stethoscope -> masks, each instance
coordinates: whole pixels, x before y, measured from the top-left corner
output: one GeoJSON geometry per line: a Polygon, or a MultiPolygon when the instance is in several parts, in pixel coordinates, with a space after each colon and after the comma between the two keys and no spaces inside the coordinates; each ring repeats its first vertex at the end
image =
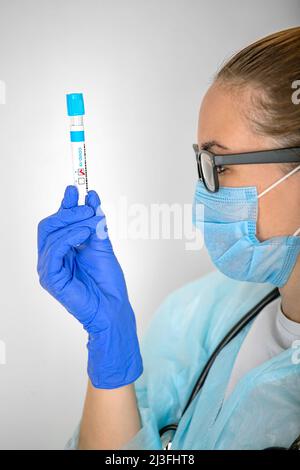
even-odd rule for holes
{"type": "MultiPolygon", "coordinates": [[[[220,342],[208,360],[199,377],[195,385],[184,409],[181,415],[181,420],[183,415],[203,385],[210,370],[218,354],[254,317],[268,304],[278,297],[280,293],[277,287],[270,292],[256,305],[245,315],[237,322],[220,342]]],[[[171,443],[179,423],[173,423],[165,426],[159,430],[160,437],[161,437],[164,450],[167,450],[171,448],[171,443]],[[162,438],[164,433],[168,433],[167,438],[162,438]]],[[[289,448],[281,447],[269,447],[262,450],[300,450],[300,434],[289,448]]]]}

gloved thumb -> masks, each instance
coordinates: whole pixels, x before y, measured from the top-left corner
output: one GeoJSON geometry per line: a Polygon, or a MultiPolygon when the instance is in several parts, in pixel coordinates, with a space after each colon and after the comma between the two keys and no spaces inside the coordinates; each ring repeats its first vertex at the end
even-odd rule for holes
{"type": "Polygon", "coordinates": [[[98,222],[97,226],[96,231],[91,237],[90,245],[95,248],[99,246],[97,245],[102,242],[101,246],[103,247],[103,240],[107,243],[111,249],[111,244],[109,238],[105,215],[101,207],[101,201],[99,196],[95,190],[90,190],[87,195],[85,201],[88,206],[93,208],[96,216],[102,216],[102,219],[98,222]]]}
{"type": "MultiPolygon", "coordinates": [[[[86,204],[87,205],[93,208],[95,213],[95,215],[101,203],[99,196],[95,190],[89,190],[85,200],[86,204]]],[[[96,215],[100,215],[102,214],[98,214],[96,215]]]]}

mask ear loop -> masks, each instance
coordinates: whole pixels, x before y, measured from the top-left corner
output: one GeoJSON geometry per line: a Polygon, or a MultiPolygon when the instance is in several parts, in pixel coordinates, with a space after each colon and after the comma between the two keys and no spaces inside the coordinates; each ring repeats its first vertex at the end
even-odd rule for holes
{"type": "Polygon", "coordinates": [[[277,181],[267,188],[261,193],[257,196],[258,198],[262,196],[275,187],[287,178],[296,172],[300,167],[300,165],[297,166],[297,167],[287,174],[277,181]]]}
{"type": "MultiPolygon", "coordinates": [[[[299,170],[300,166],[299,164],[297,167],[280,179],[267,188],[261,193],[256,197],[259,198],[275,187],[287,178],[299,170]]],[[[292,236],[297,236],[300,231],[300,226],[294,233],[292,236]]]]}
{"type": "Polygon", "coordinates": [[[300,226],[293,235],[293,236],[297,236],[300,231],[300,226]]]}

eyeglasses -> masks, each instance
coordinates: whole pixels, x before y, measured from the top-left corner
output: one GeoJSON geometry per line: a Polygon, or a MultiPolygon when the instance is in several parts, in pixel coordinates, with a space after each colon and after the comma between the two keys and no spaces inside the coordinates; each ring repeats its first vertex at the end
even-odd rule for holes
{"type": "Polygon", "coordinates": [[[219,189],[219,182],[218,175],[223,165],[247,164],[270,163],[279,163],[300,162],[300,147],[281,148],[277,149],[267,150],[221,155],[217,155],[207,150],[199,150],[199,146],[197,144],[193,144],[193,148],[195,152],[199,179],[203,181],[204,185],[209,192],[217,192],[219,189]]]}

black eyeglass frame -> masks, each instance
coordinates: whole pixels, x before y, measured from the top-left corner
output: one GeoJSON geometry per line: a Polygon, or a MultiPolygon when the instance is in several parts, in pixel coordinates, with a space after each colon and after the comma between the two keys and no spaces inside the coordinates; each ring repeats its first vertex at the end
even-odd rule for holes
{"type": "Polygon", "coordinates": [[[278,149],[265,150],[250,152],[227,154],[216,154],[204,149],[199,149],[198,144],[193,144],[193,148],[195,152],[199,179],[203,181],[204,185],[209,192],[217,192],[219,189],[219,181],[217,168],[224,165],[248,164],[271,163],[283,163],[300,162],[300,147],[276,148],[278,149]],[[214,188],[210,189],[204,176],[201,160],[201,154],[205,154],[208,158],[211,166],[214,184],[214,188]]]}

